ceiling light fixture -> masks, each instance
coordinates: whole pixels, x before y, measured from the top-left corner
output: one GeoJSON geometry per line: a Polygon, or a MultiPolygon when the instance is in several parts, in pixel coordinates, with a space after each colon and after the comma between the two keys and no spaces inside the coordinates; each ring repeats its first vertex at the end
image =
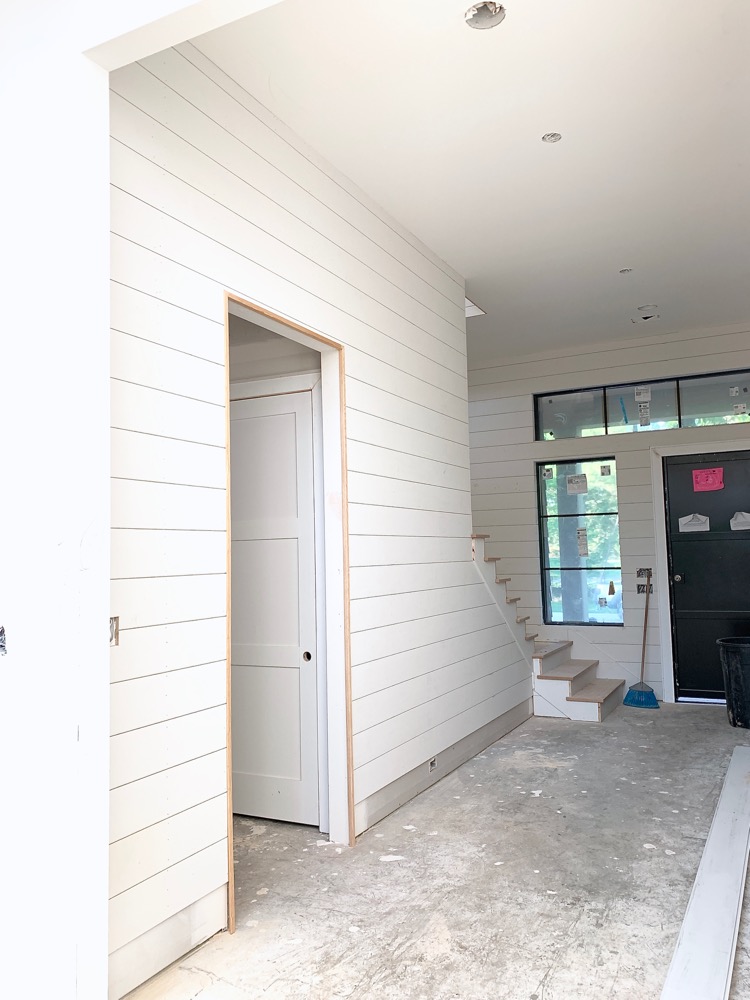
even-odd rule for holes
{"type": "Polygon", "coordinates": [[[486,315],[486,312],[479,307],[465,296],[465,314],[466,318],[486,315]]]}
{"type": "Polygon", "coordinates": [[[555,132],[545,133],[542,137],[542,141],[546,143],[555,143],[560,141],[562,137],[561,133],[555,132]]]}
{"type": "Polygon", "coordinates": [[[506,11],[502,5],[491,0],[486,0],[486,2],[476,3],[465,12],[465,21],[469,27],[477,29],[487,29],[495,27],[505,19],[506,11]]]}

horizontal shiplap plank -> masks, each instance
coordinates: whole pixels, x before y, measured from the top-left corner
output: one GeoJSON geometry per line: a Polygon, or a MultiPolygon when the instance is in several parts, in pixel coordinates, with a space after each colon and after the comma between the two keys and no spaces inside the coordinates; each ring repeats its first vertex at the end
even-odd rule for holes
{"type": "Polygon", "coordinates": [[[397,624],[351,635],[351,653],[353,666],[408,650],[412,650],[431,643],[448,639],[455,635],[467,633],[474,629],[481,629],[497,624],[499,619],[499,610],[487,595],[488,602],[485,606],[424,618],[420,620],[397,624]]]}
{"type": "Polygon", "coordinates": [[[471,558],[471,549],[468,534],[462,533],[453,537],[444,536],[426,537],[383,537],[376,535],[366,535],[349,537],[349,557],[350,567],[368,566],[399,566],[417,563],[468,562],[471,558]]]}
{"type": "Polygon", "coordinates": [[[226,882],[228,866],[226,838],[112,898],[109,907],[109,949],[113,952],[144,932],[144,929],[154,927],[226,882]]]}
{"type": "Polygon", "coordinates": [[[226,747],[226,706],[221,704],[190,715],[111,737],[110,744],[111,763],[110,772],[111,788],[115,788],[215,752],[226,747]]]}
{"type": "MultiPolygon", "coordinates": [[[[492,674],[496,674],[512,664],[521,662],[517,644],[511,639],[504,647],[490,650],[432,670],[429,674],[423,674],[355,701],[353,707],[353,733],[359,734],[388,720],[452,692],[457,692],[468,685],[492,674]]],[[[531,673],[527,664],[518,670],[531,673]]]]}
{"type": "MultiPolygon", "coordinates": [[[[428,407],[423,401],[411,398],[406,398],[354,378],[348,370],[346,384],[346,392],[348,405],[356,410],[376,416],[386,414],[391,422],[409,428],[426,431],[428,434],[468,447],[468,427],[465,417],[459,418],[448,416],[443,411],[428,407]]],[[[468,451],[463,465],[468,465],[468,451]]]]}
{"type": "Polygon", "coordinates": [[[224,489],[227,481],[226,454],[224,447],[194,443],[127,430],[113,429],[111,433],[112,475],[117,478],[224,489]]]}
{"type": "Polygon", "coordinates": [[[354,700],[365,698],[379,692],[384,692],[414,678],[429,676],[432,672],[454,663],[495,650],[499,658],[509,656],[508,662],[516,658],[513,649],[517,649],[509,629],[498,613],[493,616],[494,624],[478,629],[467,623],[469,631],[452,635],[416,649],[398,653],[378,660],[354,666],[352,670],[352,691],[354,700]]]}
{"type": "Polygon", "coordinates": [[[219,661],[226,655],[226,616],[125,630],[120,633],[120,644],[110,649],[111,681],[117,682],[219,661]]]}
{"type": "Polygon", "coordinates": [[[364,413],[347,406],[347,436],[349,440],[372,445],[402,453],[436,461],[448,463],[464,469],[468,468],[469,452],[468,444],[455,443],[425,432],[394,423],[386,417],[364,413]]]}
{"type": "Polygon", "coordinates": [[[224,319],[221,313],[210,318],[196,313],[178,304],[167,302],[113,279],[110,292],[112,325],[115,329],[214,363],[222,366],[225,360],[226,338],[224,319]]]}
{"type": "Polygon", "coordinates": [[[224,365],[208,361],[172,348],[153,343],[149,340],[113,329],[111,333],[111,373],[115,379],[219,405],[224,407],[226,390],[224,365]]]}
{"type": "Polygon", "coordinates": [[[197,712],[226,701],[226,662],[221,661],[120,682],[112,685],[110,698],[111,732],[113,736],[197,712]]]}
{"type": "Polygon", "coordinates": [[[467,420],[467,405],[465,391],[465,379],[444,370],[438,371],[427,365],[417,356],[409,359],[411,363],[407,366],[404,359],[399,360],[390,349],[376,355],[371,342],[367,341],[363,346],[355,342],[347,351],[347,374],[360,382],[385,389],[404,399],[412,399],[427,407],[443,412],[451,418],[457,420],[467,420]]]}
{"type": "Polygon", "coordinates": [[[440,512],[377,506],[350,502],[349,515],[349,528],[352,535],[416,536],[457,537],[464,535],[468,537],[471,533],[471,512],[461,513],[440,512]]]}
{"type": "Polygon", "coordinates": [[[115,479],[112,483],[112,527],[117,528],[217,531],[226,531],[226,490],[115,479]]]}
{"type": "Polygon", "coordinates": [[[189,809],[118,841],[110,846],[110,899],[213,844],[226,839],[227,833],[227,795],[219,795],[189,809]]]}
{"type": "Polygon", "coordinates": [[[487,589],[483,582],[476,581],[470,585],[426,590],[351,601],[351,633],[362,632],[385,626],[487,605],[488,601],[487,589]]]}
{"type": "Polygon", "coordinates": [[[110,792],[110,841],[113,843],[193,807],[204,801],[226,794],[227,786],[226,751],[222,749],[115,788],[110,792]]]}
{"type": "Polygon", "coordinates": [[[120,617],[120,630],[125,630],[205,618],[215,618],[226,614],[227,600],[226,572],[219,574],[176,577],[113,580],[111,584],[111,602],[112,614],[120,617]]]}
{"type": "Polygon", "coordinates": [[[127,382],[114,378],[111,383],[111,422],[113,427],[187,441],[224,447],[226,443],[226,419],[224,406],[214,404],[127,382]]]}
{"type": "Polygon", "coordinates": [[[168,307],[179,307],[186,311],[215,322],[221,322],[223,333],[225,302],[225,288],[220,282],[188,268],[113,232],[110,241],[111,269],[113,279],[120,284],[161,302],[168,307]]]}
{"type": "Polygon", "coordinates": [[[347,446],[347,462],[350,473],[365,473],[371,476],[377,475],[386,478],[457,490],[469,495],[469,476],[468,465],[462,467],[449,465],[445,461],[429,459],[378,446],[350,440],[347,446]]]}
{"type": "Polygon", "coordinates": [[[227,566],[227,544],[222,532],[217,532],[113,529],[111,537],[111,579],[176,576],[225,573],[227,566]]]}
{"type": "MultiPolygon", "coordinates": [[[[692,338],[684,335],[678,340],[666,340],[635,345],[619,344],[604,350],[593,349],[582,352],[562,352],[553,357],[528,359],[510,359],[500,366],[471,370],[470,377],[471,386],[512,384],[515,396],[520,384],[531,378],[539,382],[553,380],[551,388],[537,388],[530,391],[545,393],[555,391],[561,381],[568,388],[623,384],[631,381],[670,377],[722,370],[723,366],[717,363],[717,356],[740,352],[748,347],[748,332],[736,332],[692,338]]],[[[744,362],[726,365],[727,370],[744,366],[744,362]]]]}
{"type": "Polygon", "coordinates": [[[402,774],[424,763],[462,738],[465,734],[473,732],[516,707],[528,703],[532,693],[532,683],[530,675],[511,688],[497,693],[440,724],[364,765],[357,767],[355,771],[355,801],[360,802],[387,785],[402,774]]]}
{"type": "Polygon", "coordinates": [[[470,515],[470,495],[468,490],[447,488],[369,474],[350,471],[348,478],[348,494],[350,503],[369,504],[397,508],[404,508],[470,515]]]}
{"type": "Polygon", "coordinates": [[[491,657],[480,658],[476,664],[486,669],[486,673],[453,690],[433,698],[354,735],[353,744],[355,767],[361,766],[431,729],[450,718],[456,716],[531,677],[531,672],[528,663],[520,658],[519,652],[519,659],[500,669],[494,669],[490,663],[491,657]]]}
{"type": "Polygon", "coordinates": [[[355,567],[350,569],[350,594],[352,601],[378,597],[393,594],[406,594],[416,591],[434,590],[446,587],[459,587],[480,582],[480,577],[473,562],[457,563],[439,563],[415,564],[399,566],[355,567]]]}

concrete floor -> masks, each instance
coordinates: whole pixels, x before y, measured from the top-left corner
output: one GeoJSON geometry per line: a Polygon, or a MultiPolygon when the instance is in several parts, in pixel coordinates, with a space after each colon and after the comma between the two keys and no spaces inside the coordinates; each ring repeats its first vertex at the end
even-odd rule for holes
{"type": "MultiPolygon", "coordinates": [[[[373,998],[380,1000],[657,1000],[667,969],[733,746],[750,743],[750,732],[729,727],[723,707],[667,705],[656,712],[621,708],[600,725],[534,718],[363,835],[353,850],[332,847],[309,828],[238,818],[236,824],[238,933],[219,935],[131,995],[134,1000],[321,1000],[373,998]]],[[[731,1000],[750,999],[750,932],[742,925],[731,1000]]]]}

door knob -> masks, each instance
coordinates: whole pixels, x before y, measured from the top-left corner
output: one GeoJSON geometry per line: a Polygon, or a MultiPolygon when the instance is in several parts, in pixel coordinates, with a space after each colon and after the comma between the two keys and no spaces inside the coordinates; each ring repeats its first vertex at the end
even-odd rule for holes
{"type": "Polygon", "coordinates": [[[676,583],[682,583],[684,582],[684,578],[683,574],[674,574],[673,578],[673,582],[676,583]]]}
{"type": "Polygon", "coordinates": [[[303,660],[306,662],[310,662],[312,658],[311,652],[307,651],[306,650],[303,654],[303,660]]]}

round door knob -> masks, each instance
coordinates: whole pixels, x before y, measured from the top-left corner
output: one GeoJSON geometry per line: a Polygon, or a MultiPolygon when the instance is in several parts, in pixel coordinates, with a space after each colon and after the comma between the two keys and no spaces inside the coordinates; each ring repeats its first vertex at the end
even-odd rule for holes
{"type": "Polygon", "coordinates": [[[674,582],[678,583],[682,582],[683,578],[681,574],[675,574],[673,578],[674,582]]]}
{"type": "Polygon", "coordinates": [[[308,651],[303,652],[303,660],[306,662],[310,662],[312,658],[312,654],[308,651]]]}

